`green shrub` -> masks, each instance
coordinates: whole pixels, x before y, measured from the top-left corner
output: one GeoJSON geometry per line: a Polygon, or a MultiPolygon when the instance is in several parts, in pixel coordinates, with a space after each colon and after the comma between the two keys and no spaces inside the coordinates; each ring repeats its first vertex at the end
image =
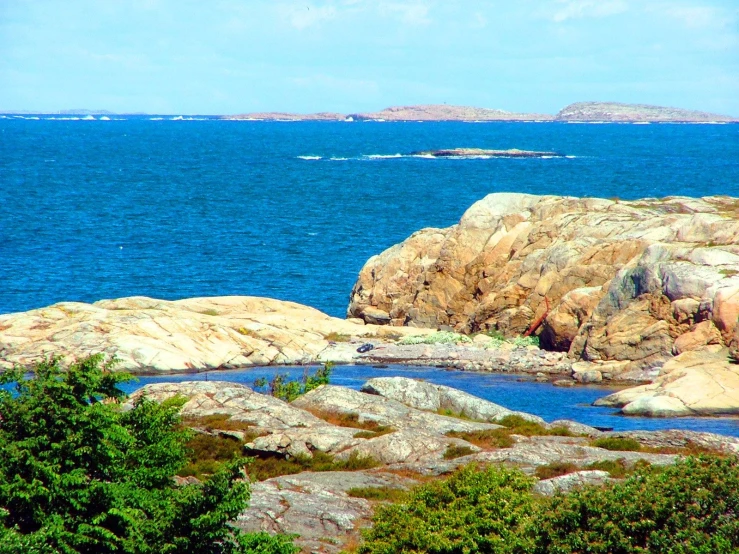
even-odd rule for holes
{"type": "Polygon", "coordinates": [[[329,454],[319,451],[314,451],[311,456],[293,456],[288,458],[278,455],[263,455],[252,458],[247,468],[247,473],[252,481],[260,481],[279,476],[299,473],[305,471],[319,472],[332,471],[354,471],[371,469],[380,465],[379,461],[369,456],[363,456],[353,453],[345,460],[337,460],[329,454]]]}
{"type": "Polygon", "coordinates": [[[379,506],[373,519],[374,527],[363,532],[364,541],[357,550],[359,554],[432,553],[445,554],[468,553],[495,553],[526,552],[531,543],[524,533],[532,516],[534,504],[530,491],[533,481],[520,471],[494,467],[482,470],[467,466],[447,480],[421,485],[409,493],[408,500],[397,504],[379,506]]]}
{"type": "Polygon", "coordinates": [[[330,362],[326,362],[322,367],[318,368],[314,374],[310,375],[307,368],[305,370],[301,380],[289,379],[288,374],[275,374],[272,380],[268,382],[265,378],[255,380],[253,386],[254,390],[263,389],[269,394],[284,401],[289,402],[306,393],[322,385],[329,384],[330,380],[330,376],[333,370],[334,364],[330,362]]]}
{"type": "Polygon", "coordinates": [[[575,464],[570,462],[560,461],[536,467],[535,473],[536,477],[542,480],[557,477],[578,471],[580,468],[575,464]]]}
{"type": "Polygon", "coordinates": [[[363,498],[368,500],[379,501],[397,502],[406,499],[408,492],[402,489],[390,487],[357,487],[355,488],[350,488],[347,492],[348,496],[358,498],[363,498]]]}
{"type": "Polygon", "coordinates": [[[487,430],[465,432],[453,431],[447,432],[446,436],[462,439],[481,448],[487,449],[508,448],[515,444],[514,440],[511,436],[509,429],[489,429],[487,430]]]}
{"type": "Polygon", "coordinates": [[[592,441],[590,445],[612,451],[639,451],[642,449],[642,445],[636,440],[631,438],[609,437],[604,437],[592,441]]]}
{"type": "Polygon", "coordinates": [[[664,469],[642,468],[624,482],[602,487],[586,487],[553,498],[544,504],[532,528],[536,536],[535,554],[556,553],[628,554],[665,553],[729,554],[739,551],[739,468],[737,458],[690,457],[664,469]]]}
{"type": "Polygon", "coordinates": [[[603,460],[592,463],[584,467],[584,469],[591,470],[597,470],[606,471],[614,478],[623,478],[634,473],[636,470],[649,468],[651,464],[645,460],[639,460],[629,466],[622,457],[616,460],[603,460]]]}
{"type": "Polygon", "coordinates": [[[178,413],[185,400],[176,398],[159,404],[140,397],[129,411],[121,411],[120,402],[126,397],[117,385],[131,379],[127,374],[111,372],[111,364],[102,364],[102,356],[93,356],[75,363],[63,372],[58,358],[38,363],[29,379],[19,367],[0,375],[0,384],[13,384],[13,389],[0,389],[0,553],[127,553],[136,554],[188,552],[208,554],[243,554],[254,552],[285,554],[297,551],[287,537],[271,537],[265,534],[245,535],[228,524],[246,508],[249,497],[249,483],[242,479],[245,460],[237,457],[222,465],[204,484],[176,486],[172,477],[187,463],[187,442],[193,433],[181,426],[178,413]]]}
{"type": "Polygon", "coordinates": [[[471,447],[464,445],[449,445],[444,453],[443,458],[447,460],[453,459],[469,455],[475,452],[473,450],[471,447]]]}
{"type": "Polygon", "coordinates": [[[404,337],[398,341],[398,344],[404,345],[425,344],[446,344],[471,343],[472,339],[468,336],[452,332],[444,331],[441,331],[426,335],[416,335],[404,337]]]}
{"type": "Polygon", "coordinates": [[[511,433],[526,436],[573,436],[573,433],[567,428],[563,426],[560,427],[548,428],[537,422],[528,420],[519,415],[513,414],[505,417],[497,421],[497,423],[509,429],[511,433]]]}

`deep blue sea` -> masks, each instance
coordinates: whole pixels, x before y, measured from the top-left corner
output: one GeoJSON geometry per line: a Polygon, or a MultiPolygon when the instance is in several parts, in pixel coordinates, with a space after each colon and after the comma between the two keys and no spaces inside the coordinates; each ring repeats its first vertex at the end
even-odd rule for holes
{"type": "Polygon", "coordinates": [[[739,125],[504,123],[413,123],[273,122],[153,119],[125,116],[118,122],[10,118],[0,119],[0,313],[32,309],[60,301],[86,301],[143,294],[166,299],[211,295],[261,295],[308,304],[336,316],[344,316],[353,283],[364,261],[422,228],[453,225],[473,202],[495,191],[631,198],[650,196],[727,194],[739,196],[739,125]],[[544,159],[476,159],[462,160],[385,157],[431,148],[464,147],[552,150],[571,157],[544,159]]]}
{"type": "MultiPolygon", "coordinates": [[[[422,228],[453,225],[470,205],[490,192],[507,191],[630,199],[649,196],[739,194],[739,125],[507,123],[264,122],[142,116],[111,116],[109,121],[64,120],[43,116],[0,116],[0,313],[28,310],[61,301],[89,301],[142,294],[165,299],[219,295],[259,295],[300,302],[343,317],[352,285],[364,261],[422,228]],[[546,159],[426,159],[404,155],[414,151],[452,147],[513,148],[556,151],[563,156],[546,159]]],[[[523,410],[517,403],[533,397],[534,409],[553,393],[543,385],[501,380],[517,399],[500,403],[523,410]]],[[[567,389],[555,404],[563,406],[586,404],[592,400],[562,401],[585,393],[567,389]]],[[[451,376],[461,384],[484,378],[432,371],[427,377],[451,376]]],[[[702,426],[724,433],[736,420],[723,420],[717,429],[703,419],[702,426]]],[[[347,368],[340,368],[336,377],[355,375],[347,368]]],[[[593,392],[594,398],[603,394],[602,389],[576,389],[593,392]]],[[[604,413],[594,408],[584,408],[589,414],[604,413]]],[[[574,411],[569,417],[586,421],[574,411]]]]}

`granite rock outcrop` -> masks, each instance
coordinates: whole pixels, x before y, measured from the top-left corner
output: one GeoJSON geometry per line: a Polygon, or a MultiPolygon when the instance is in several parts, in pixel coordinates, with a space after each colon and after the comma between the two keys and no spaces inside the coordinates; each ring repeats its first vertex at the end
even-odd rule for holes
{"type": "Polygon", "coordinates": [[[571,357],[605,366],[603,372],[611,379],[649,381],[656,377],[662,364],[673,356],[673,349],[682,352],[709,344],[728,345],[734,336],[739,310],[739,200],[729,197],[647,199],[632,201],[500,193],[490,194],[468,209],[457,225],[444,229],[422,229],[401,243],[367,260],[352,291],[348,315],[366,319],[365,313],[382,314],[389,325],[425,327],[449,326],[463,333],[496,329],[512,335],[521,334],[541,322],[538,332],[544,348],[567,351],[571,357]]]}
{"type": "MultiPolygon", "coordinates": [[[[629,467],[641,461],[663,466],[675,462],[677,454],[607,450],[591,445],[591,437],[628,436],[646,445],[679,449],[692,444],[729,454],[739,451],[739,439],[709,434],[678,431],[605,433],[575,422],[553,422],[543,427],[567,426],[575,436],[525,436],[510,434],[512,444],[504,447],[480,446],[448,433],[502,432],[501,425],[441,415],[436,411],[444,406],[444,397],[486,419],[495,419],[504,408],[447,387],[429,388],[410,378],[372,379],[363,387],[374,394],[326,384],[289,403],[255,392],[245,386],[227,382],[199,381],[146,385],[133,394],[123,409],[142,396],[160,402],[177,395],[186,398],[181,412],[190,426],[200,418],[214,426],[204,431],[238,440],[249,440],[243,444],[245,454],[269,460],[275,457],[310,457],[321,451],[337,460],[372,458],[377,467],[352,471],[305,472],[279,476],[252,483],[250,505],[233,523],[246,531],[298,534],[297,544],[306,551],[336,554],[347,541],[357,540],[360,528],[369,525],[376,502],[357,497],[356,490],[407,489],[427,479],[443,476],[469,463],[512,465],[531,475],[540,467],[565,462],[575,468],[587,468],[591,463],[612,461],[629,467]],[[350,414],[360,427],[364,423],[389,425],[381,434],[334,424],[350,414]],[[231,430],[218,431],[218,423],[233,420],[249,428],[251,439],[241,439],[231,430]],[[207,418],[228,413],[231,418],[207,418]],[[394,398],[378,395],[378,391],[394,398]]],[[[576,471],[560,477],[539,481],[534,488],[538,494],[552,494],[579,486],[607,482],[611,478],[603,471],[576,471]]],[[[528,414],[531,421],[541,420],[528,414]]]]}
{"type": "Polygon", "coordinates": [[[26,312],[0,315],[0,370],[17,364],[28,366],[48,356],[63,356],[67,362],[98,352],[118,359],[117,368],[131,372],[172,371],[194,371],[280,364],[299,364],[329,361],[349,362],[357,355],[356,346],[332,341],[332,337],[380,339],[427,332],[423,330],[390,330],[386,327],[359,324],[331,317],[313,308],[290,302],[257,297],[229,296],[166,301],[143,297],[133,297],[92,303],[66,302],[26,312]]]}

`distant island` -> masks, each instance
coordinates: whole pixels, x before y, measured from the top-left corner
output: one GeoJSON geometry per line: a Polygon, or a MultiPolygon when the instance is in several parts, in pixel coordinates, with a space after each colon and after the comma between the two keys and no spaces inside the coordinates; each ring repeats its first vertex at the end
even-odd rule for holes
{"type": "Polygon", "coordinates": [[[690,123],[713,122],[739,122],[739,118],[695,110],[639,104],[632,104],[613,102],[577,102],[567,106],[554,115],[548,114],[508,112],[504,110],[440,104],[390,107],[376,112],[344,114],[329,112],[302,114],[275,112],[262,112],[223,116],[224,119],[235,120],[302,121],[465,121],[469,122],[506,121],[616,122],[686,122],[690,123]]]}
{"type": "MultiPolygon", "coordinates": [[[[511,112],[499,109],[437,104],[389,107],[376,112],[352,113],[322,112],[303,114],[284,112],[258,112],[230,115],[209,115],[208,118],[229,120],[278,121],[360,121],[397,122],[418,121],[422,122],[441,121],[485,122],[499,121],[526,122],[613,122],[636,123],[666,122],[681,123],[716,123],[739,122],[739,117],[686,109],[642,104],[632,104],[613,102],[577,102],[567,106],[556,114],[528,113],[511,112]]],[[[151,115],[143,112],[118,113],[102,109],[95,110],[78,108],[53,111],[11,110],[0,110],[0,114],[15,115],[63,115],[67,116],[151,115]]]]}

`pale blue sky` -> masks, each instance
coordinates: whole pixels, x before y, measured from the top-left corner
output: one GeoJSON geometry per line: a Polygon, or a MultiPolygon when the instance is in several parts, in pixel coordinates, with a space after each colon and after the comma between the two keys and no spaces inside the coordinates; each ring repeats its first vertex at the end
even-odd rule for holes
{"type": "Polygon", "coordinates": [[[465,1],[443,0],[208,0],[0,0],[0,109],[34,109],[99,108],[122,112],[223,114],[256,111],[368,111],[399,104],[444,103],[553,114],[571,101],[608,100],[678,106],[739,116],[739,0],[495,0],[465,1]]]}

